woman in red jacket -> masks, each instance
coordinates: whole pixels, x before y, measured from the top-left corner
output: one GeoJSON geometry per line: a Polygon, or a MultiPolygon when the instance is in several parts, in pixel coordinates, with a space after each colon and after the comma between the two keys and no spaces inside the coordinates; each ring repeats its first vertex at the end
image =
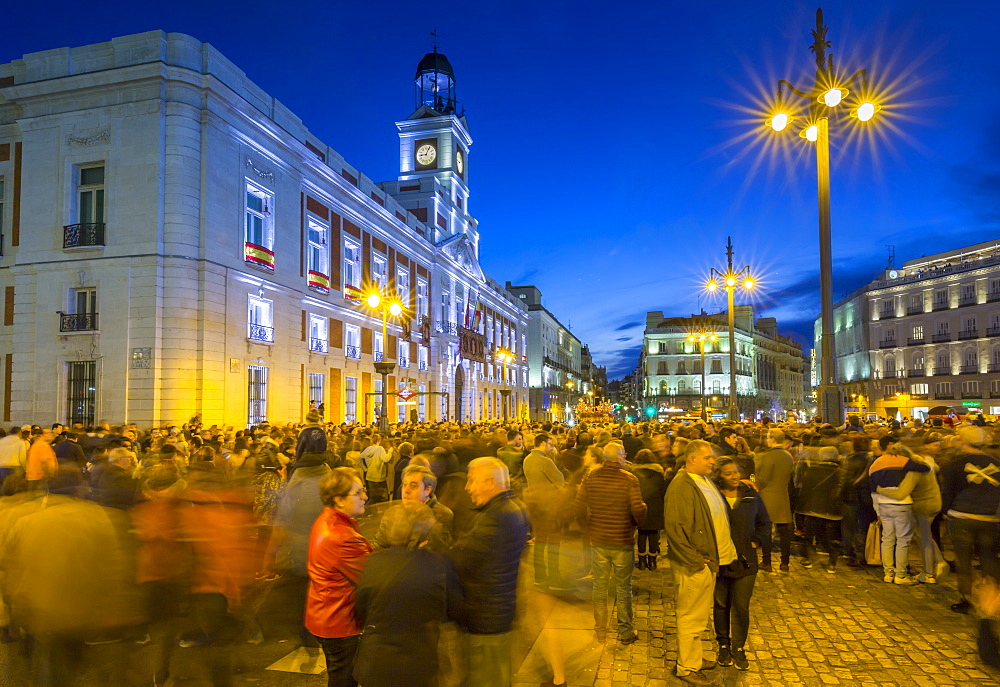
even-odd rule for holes
{"type": "Polygon", "coordinates": [[[360,479],[354,469],[336,468],[320,481],[320,496],[325,509],[315,521],[310,535],[307,566],[310,582],[306,603],[304,624],[322,645],[326,660],[329,687],[354,687],[355,683],[352,677],[354,658],[362,629],[355,613],[355,592],[363,567],[373,548],[362,535],[353,521],[364,513],[367,495],[360,479]]]}

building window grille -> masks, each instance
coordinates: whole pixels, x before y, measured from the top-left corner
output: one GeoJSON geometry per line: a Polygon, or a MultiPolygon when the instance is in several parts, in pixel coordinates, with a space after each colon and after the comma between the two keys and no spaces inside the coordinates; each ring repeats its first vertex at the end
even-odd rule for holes
{"type": "Polygon", "coordinates": [[[309,373],[309,403],[311,408],[317,408],[324,403],[325,391],[325,375],[321,373],[309,373]]]}
{"type": "Polygon", "coordinates": [[[267,402],[268,370],[267,366],[253,365],[248,365],[248,425],[258,425],[267,420],[267,402]]]}
{"type": "Polygon", "coordinates": [[[67,378],[67,420],[69,424],[93,425],[95,421],[97,392],[96,361],[76,361],[68,363],[67,378]]]}
{"type": "Polygon", "coordinates": [[[344,410],[345,416],[345,422],[352,423],[356,421],[357,385],[357,378],[349,376],[345,378],[344,410]]]}
{"type": "Polygon", "coordinates": [[[273,220],[272,197],[267,191],[247,181],[245,199],[245,241],[244,256],[245,262],[271,271],[275,270],[275,258],[273,250],[273,220]]]}
{"type": "Polygon", "coordinates": [[[273,302],[269,300],[250,295],[248,303],[248,332],[247,336],[249,340],[265,343],[274,343],[274,333],[272,316],[273,302]]]}
{"type": "Polygon", "coordinates": [[[346,357],[357,359],[361,358],[360,337],[360,328],[355,325],[345,325],[345,353],[346,357]]]}

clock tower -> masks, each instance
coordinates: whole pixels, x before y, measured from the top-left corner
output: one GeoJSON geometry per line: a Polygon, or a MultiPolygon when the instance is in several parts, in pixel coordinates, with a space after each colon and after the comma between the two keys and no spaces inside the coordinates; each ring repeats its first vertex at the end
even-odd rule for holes
{"type": "Polygon", "coordinates": [[[414,79],[415,111],[405,120],[396,122],[400,145],[400,170],[392,194],[399,203],[428,225],[432,241],[437,244],[459,236],[466,237],[478,257],[478,233],[476,222],[468,212],[468,152],[472,142],[466,119],[456,97],[456,82],[453,68],[448,58],[435,49],[419,61],[414,79]]]}

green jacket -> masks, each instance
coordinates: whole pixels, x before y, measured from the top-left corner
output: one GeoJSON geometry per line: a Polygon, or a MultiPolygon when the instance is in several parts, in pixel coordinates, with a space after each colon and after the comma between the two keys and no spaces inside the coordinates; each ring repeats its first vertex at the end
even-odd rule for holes
{"type": "Polygon", "coordinates": [[[684,568],[688,574],[697,574],[707,564],[715,574],[719,568],[718,547],[710,508],[700,488],[686,470],[680,469],[671,482],[664,497],[664,531],[668,543],[667,557],[670,562],[684,568]]]}

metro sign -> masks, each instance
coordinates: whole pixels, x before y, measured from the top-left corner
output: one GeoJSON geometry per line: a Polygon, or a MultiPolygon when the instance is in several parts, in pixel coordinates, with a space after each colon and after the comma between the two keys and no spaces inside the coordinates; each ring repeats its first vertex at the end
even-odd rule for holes
{"type": "Polygon", "coordinates": [[[417,392],[415,392],[408,387],[403,387],[405,388],[399,390],[396,394],[399,397],[404,400],[408,400],[415,396],[417,392]]]}

